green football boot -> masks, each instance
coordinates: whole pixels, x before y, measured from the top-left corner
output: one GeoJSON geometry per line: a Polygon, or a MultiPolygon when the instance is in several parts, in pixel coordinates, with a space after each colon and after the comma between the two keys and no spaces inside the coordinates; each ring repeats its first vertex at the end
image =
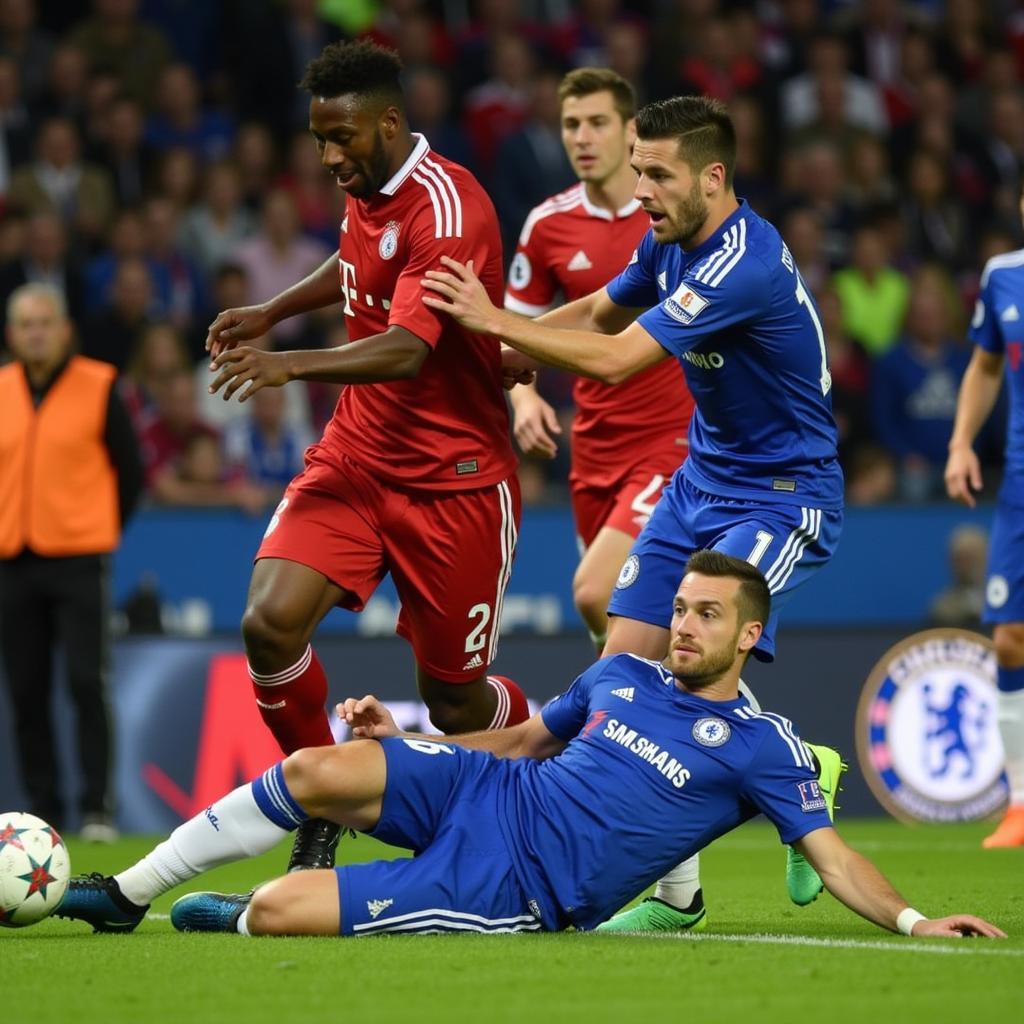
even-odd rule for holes
{"type": "Polygon", "coordinates": [[[707,916],[700,890],[686,911],[681,911],[655,896],[648,897],[639,904],[614,916],[596,927],[596,931],[626,933],[677,931],[700,931],[706,928],[707,916]]]}
{"type": "MultiPolygon", "coordinates": [[[[814,901],[823,890],[823,884],[819,875],[804,857],[791,847],[787,847],[786,884],[790,900],[799,906],[805,906],[814,901]]],[[[834,818],[836,796],[841,787],[840,782],[842,774],[849,768],[837,751],[826,746],[804,743],[818,761],[818,785],[830,818],[834,818]]]]}

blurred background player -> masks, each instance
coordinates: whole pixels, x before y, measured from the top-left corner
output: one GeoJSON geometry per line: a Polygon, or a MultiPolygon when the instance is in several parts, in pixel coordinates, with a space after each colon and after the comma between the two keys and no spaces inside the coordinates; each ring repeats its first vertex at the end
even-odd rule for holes
{"type": "MultiPolygon", "coordinates": [[[[962,381],[945,473],[948,496],[974,508],[974,492],[982,488],[981,465],[972,445],[999,397],[1005,368],[1010,408],[1007,436],[1005,473],[992,525],[983,621],[994,625],[993,638],[997,659],[998,721],[1005,754],[1005,768],[1010,786],[1010,806],[996,830],[982,841],[985,848],[1024,846],[1024,364],[1024,249],[991,258],[985,266],[969,336],[976,347],[962,381]]],[[[1020,209],[1024,215],[1024,193],[1020,209]]]]}
{"type": "Polygon", "coordinates": [[[53,722],[54,658],[59,649],[65,657],[69,692],[75,709],[82,838],[107,842],[117,839],[109,788],[113,741],[108,709],[107,679],[110,666],[110,557],[142,490],[142,462],[129,416],[116,390],[113,366],[73,354],[73,332],[60,291],[46,284],[24,284],[8,299],[6,337],[14,361],[0,370],[0,628],[4,673],[15,719],[14,735],[30,810],[53,824],[68,820],[59,799],[58,744],[53,722]]]}
{"type": "MultiPolygon", "coordinates": [[[[426,285],[439,294],[423,300],[433,308],[446,309],[466,327],[499,335],[529,359],[506,358],[510,370],[533,367],[533,359],[615,384],[673,356],[681,362],[695,403],[688,458],[673,477],[622,568],[612,597],[606,654],[631,653],[654,660],[662,659],[669,640],[667,612],[687,560],[696,549],[712,548],[763,568],[775,606],[753,654],[764,662],[773,660],[777,604],[827,562],[835,549],[842,524],[843,478],[838,459],[825,342],[818,312],[778,231],[735,196],[733,188],[736,142],[732,121],[721,103],[701,96],[653,102],[639,111],[632,163],[639,175],[636,192],[652,224],[625,270],[602,290],[533,321],[493,307],[474,275],[457,261],[445,260],[449,270],[428,272],[426,285]]],[[[638,931],[691,928],[705,918],[696,856],[659,884],[656,895],[611,922],[613,930],[638,931]]],[[[821,891],[821,880],[801,856],[790,849],[786,881],[791,900],[803,906],[821,891]]]]}
{"type": "MultiPolygon", "coordinates": [[[[527,699],[513,682],[486,674],[495,653],[504,592],[510,576],[521,510],[504,398],[499,343],[464,330],[421,303],[423,273],[452,251],[481,268],[491,297],[500,302],[502,258],[494,206],[470,172],[432,152],[426,139],[411,133],[406,122],[396,54],[368,43],[329,45],[308,67],[301,86],[310,92],[310,126],[323,166],[349,196],[337,252],[307,278],[261,305],[226,310],[210,326],[208,345],[216,375],[210,390],[244,401],[261,388],[299,379],[348,384],[320,443],[308,449],[305,469],[286,490],[257,553],[242,631],[260,713],[285,752],[333,742],[325,709],[328,682],[309,641],[318,622],[336,605],[358,612],[390,571],[403,606],[396,630],[413,644],[418,688],[435,726],[445,732],[506,727],[528,717],[527,699]],[[341,299],[351,343],[327,350],[269,352],[237,343],[264,335],[285,317],[330,305],[341,299]]],[[[331,866],[339,828],[330,822],[305,823],[296,839],[291,868],[331,866]]]]}
{"type": "MultiPolygon", "coordinates": [[[[566,75],[559,88],[562,141],[580,183],[546,201],[532,210],[523,227],[506,286],[505,308],[535,318],[549,309],[558,295],[571,302],[597,291],[625,266],[651,222],[634,195],[637,177],[629,162],[635,136],[633,87],[614,71],[602,68],[579,68],[566,75]]],[[[581,376],[574,383],[575,414],[572,427],[570,484],[576,533],[583,555],[572,584],[575,603],[600,653],[606,640],[608,604],[616,578],[633,541],[646,523],[662,489],[686,455],[687,433],[693,406],[679,363],[667,360],[614,387],[581,376]]],[[[553,458],[561,430],[557,413],[532,383],[511,390],[515,436],[524,454],[553,458]]]]}

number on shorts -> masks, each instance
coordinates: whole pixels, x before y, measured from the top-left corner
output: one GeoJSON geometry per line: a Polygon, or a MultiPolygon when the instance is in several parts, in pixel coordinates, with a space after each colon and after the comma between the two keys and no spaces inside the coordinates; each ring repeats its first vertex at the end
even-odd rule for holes
{"type": "Polygon", "coordinates": [[[751,566],[757,567],[768,549],[773,539],[773,535],[759,529],[756,534],[756,542],[750,554],[746,560],[751,566]]]}
{"type": "Polygon", "coordinates": [[[441,743],[423,740],[413,739],[403,739],[403,742],[410,748],[418,752],[426,754],[434,755],[442,753],[453,755],[454,751],[452,747],[441,743]]]}
{"type": "Polygon", "coordinates": [[[464,652],[469,653],[480,651],[486,646],[487,638],[484,632],[491,619],[491,610],[489,604],[481,603],[471,607],[467,617],[471,620],[479,616],[481,620],[474,625],[466,639],[464,652]]]}
{"type": "Polygon", "coordinates": [[[664,475],[655,474],[647,486],[636,495],[631,504],[631,509],[636,512],[649,518],[654,510],[657,498],[652,502],[648,500],[659,492],[665,481],[664,475]]]}

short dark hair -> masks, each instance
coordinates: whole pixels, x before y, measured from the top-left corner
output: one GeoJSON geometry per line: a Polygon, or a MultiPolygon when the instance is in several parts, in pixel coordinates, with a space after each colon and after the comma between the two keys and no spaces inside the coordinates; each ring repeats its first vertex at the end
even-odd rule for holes
{"type": "Polygon", "coordinates": [[[367,41],[350,42],[340,42],[327,45],[319,56],[309,62],[299,86],[314,95],[334,98],[349,94],[378,97],[389,104],[404,106],[401,82],[402,62],[396,52],[367,41]]]}
{"type": "Polygon", "coordinates": [[[731,188],[736,160],[736,134],[731,118],[724,104],[717,100],[702,96],[683,96],[648,103],[638,111],[636,119],[637,137],[644,140],[677,138],[679,154],[695,171],[700,172],[711,162],[720,161],[725,167],[727,187],[731,188]]]}
{"type": "Polygon", "coordinates": [[[711,577],[723,577],[737,579],[740,584],[736,602],[741,622],[756,621],[763,625],[767,624],[771,608],[771,595],[765,578],[761,571],[750,563],[715,550],[708,549],[695,552],[688,560],[684,570],[684,576],[692,572],[711,577]]]}
{"type": "Polygon", "coordinates": [[[634,117],[636,112],[635,92],[629,82],[616,72],[608,68],[594,67],[580,67],[569,72],[562,79],[559,89],[559,99],[562,104],[569,97],[579,98],[606,91],[611,94],[614,106],[624,123],[634,117]]]}

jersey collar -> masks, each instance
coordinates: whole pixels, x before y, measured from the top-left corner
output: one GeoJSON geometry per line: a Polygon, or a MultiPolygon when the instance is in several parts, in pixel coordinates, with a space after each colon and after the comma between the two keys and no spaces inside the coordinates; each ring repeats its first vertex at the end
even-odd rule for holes
{"type": "Polygon", "coordinates": [[[714,251],[722,246],[723,234],[749,212],[749,207],[744,199],[738,199],[739,206],[718,227],[711,236],[698,246],[689,250],[682,250],[686,256],[687,262],[691,262],[714,251]]]}
{"type": "Polygon", "coordinates": [[[391,179],[379,188],[380,193],[389,196],[393,195],[409,176],[422,159],[426,156],[430,148],[429,144],[423,135],[418,133],[412,133],[412,136],[416,141],[412,151],[401,167],[391,179]]]}
{"type": "Polygon", "coordinates": [[[628,217],[634,213],[642,204],[634,197],[622,207],[613,213],[592,203],[589,199],[585,186],[581,182],[580,189],[581,203],[588,215],[600,219],[611,221],[628,217]]]}

